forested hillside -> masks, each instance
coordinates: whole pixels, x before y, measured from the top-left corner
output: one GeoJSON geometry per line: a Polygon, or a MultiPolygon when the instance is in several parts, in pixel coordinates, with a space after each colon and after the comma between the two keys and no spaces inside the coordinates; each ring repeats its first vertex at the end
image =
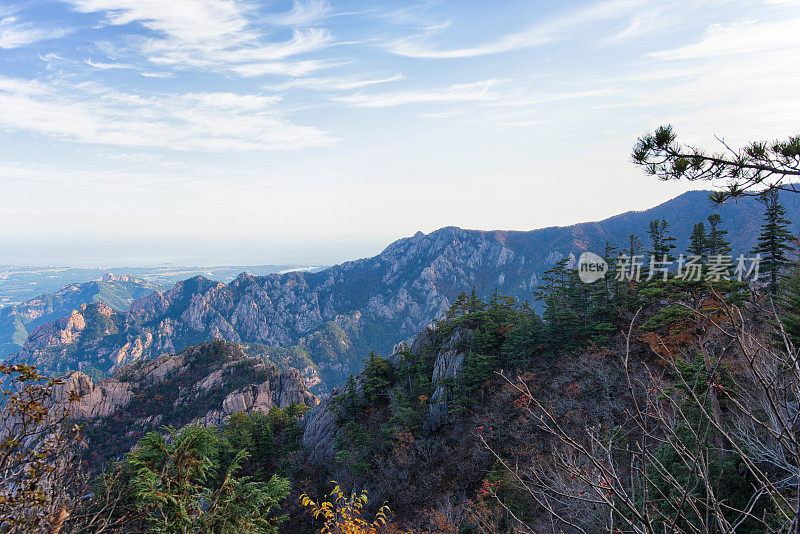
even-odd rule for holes
{"type": "MultiPolygon", "coordinates": [[[[793,433],[800,382],[795,361],[800,340],[800,267],[787,257],[796,249],[782,205],[767,197],[757,247],[764,255],[762,282],[738,278],[733,260],[720,263],[730,245],[724,232],[702,233],[698,221],[688,250],[677,249],[664,222],[649,224],[647,248],[667,256],[691,255],[700,258],[690,278],[685,271],[646,271],[639,277],[626,270],[625,254],[605,249],[610,269],[605,278],[585,284],[564,259],[546,271],[532,298],[545,304],[541,314],[527,302],[496,292],[484,299],[474,290],[460,292],[442,317],[388,354],[362,353],[363,371],[350,377],[317,407],[296,372],[285,374],[229,344],[217,342],[115,370],[114,379],[94,383],[80,373],[70,375],[45,405],[63,407],[64,421],[77,422],[88,454],[76,456],[76,469],[106,470],[90,500],[68,504],[80,513],[65,526],[67,532],[104,524],[129,531],[173,525],[185,530],[244,525],[250,531],[317,532],[326,521],[332,532],[545,532],[663,531],[706,532],[719,528],[737,532],[777,532],[798,518],[792,504],[796,499],[800,447],[793,433]],[[175,483],[181,472],[196,478],[185,490],[175,483]],[[769,284],[773,270],[779,273],[777,286],[769,284]]],[[[34,385],[40,378],[30,369],[3,367],[9,379],[34,385]]],[[[69,503],[86,489],[66,484],[51,502],[69,503]]]]}

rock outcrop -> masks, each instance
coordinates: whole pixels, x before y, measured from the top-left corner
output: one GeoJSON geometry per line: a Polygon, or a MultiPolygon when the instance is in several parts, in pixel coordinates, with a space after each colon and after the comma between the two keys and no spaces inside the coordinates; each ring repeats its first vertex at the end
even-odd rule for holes
{"type": "Polygon", "coordinates": [[[109,457],[129,449],[144,433],[168,425],[180,428],[188,424],[221,425],[230,415],[241,412],[269,412],[273,406],[284,408],[292,404],[315,406],[319,400],[306,389],[302,376],[296,369],[282,372],[265,364],[262,359],[247,356],[238,345],[222,342],[210,342],[170,355],[121,367],[110,378],[94,381],[84,373],[79,371],[68,374],[56,388],[53,397],[56,410],[66,409],[70,418],[85,425],[85,432],[95,450],[107,451],[109,457]],[[110,435],[114,435],[114,443],[100,443],[110,435]]]}
{"type": "Polygon", "coordinates": [[[424,432],[428,433],[435,432],[447,421],[448,414],[447,391],[446,387],[442,385],[442,381],[455,379],[464,366],[465,356],[465,348],[472,333],[469,329],[459,329],[443,344],[436,357],[432,377],[432,383],[434,387],[428,416],[424,422],[423,427],[424,432]]]}
{"type": "Polygon", "coordinates": [[[332,394],[308,412],[302,424],[304,429],[302,440],[302,444],[312,464],[317,465],[331,465],[336,451],[336,437],[340,430],[337,416],[331,405],[334,395],[332,394]]]}
{"type": "MultiPolygon", "coordinates": [[[[447,422],[448,417],[447,390],[440,382],[448,379],[453,380],[463,368],[465,356],[465,350],[472,333],[469,329],[463,328],[454,332],[438,349],[435,356],[431,380],[434,387],[428,414],[423,423],[423,430],[427,435],[435,432],[447,422]]],[[[302,441],[310,462],[316,465],[328,465],[333,462],[336,451],[336,440],[342,430],[335,406],[335,397],[341,392],[337,388],[318,405],[307,413],[302,425],[304,429],[302,441]]],[[[403,352],[409,349],[415,358],[422,356],[423,352],[434,347],[435,328],[432,324],[422,329],[409,346],[404,343],[398,345],[387,360],[394,369],[399,368],[403,360],[403,352]]],[[[361,396],[363,375],[358,375],[355,381],[355,394],[361,396]]]]}
{"type": "MultiPolygon", "coordinates": [[[[157,285],[128,275],[116,276],[107,273],[101,280],[66,286],[54,293],[41,295],[27,301],[11,306],[0,308],[0,358],[17,352],[21,349],[26,337],[32,333],[39,326],[68,316],[83,305],[94,302],[102,303],[117,311],[125,311],[133,301],[149,294],[156,289],[157,285]]],[[[65,344],[73,343],[75,339],[64,339],[65,344]]],[[[38,344],[34,339],[33,344],[38,344]]]]}

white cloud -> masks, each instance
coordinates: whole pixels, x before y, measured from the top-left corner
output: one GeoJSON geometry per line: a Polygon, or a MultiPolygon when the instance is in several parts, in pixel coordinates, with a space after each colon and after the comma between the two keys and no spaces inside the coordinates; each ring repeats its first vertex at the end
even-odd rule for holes
{"type": "Polygon", "coordinates": [[[121,69],[129,69],[133,66],[126,64],[117,63],[95,62],[90,58],[84,59],[84,63],[92,67],[100,70],[121,69]]]}
{"type": "Polygon", "coordinates": [[[735,146],[757,139],[768,139],[797,134],[796,118],[800,112],[800,101],[796,89],[800,84],[800,47],[772,50],[753,50],[748,53],[724,54],[708,57],[704,54],[694,55],[679,64],[685,68],[676,69],[676,63],[655,61],[641,73],[641,68],[627,80],[615,79],[610,81],[626,88],[627,92],[621,97],[594,107],[592,111],[627,121],[641,129],[648,129],[663,123],[672,123],[685,141],[703,146],[715,146],[713,135],[723,136],[735,146]]]}
{"type": "Polygon", "coordinates": [[[767,23],[759,23],[751,21],[727,25],[715,24],[708,28],[702,40],[696,43],[681,47],[652,53],[653,57],[666,60],[680,60],[706,58],[728,55],[765,52],[764,51],[792,48],[800,48],[800,19],[796,18],[779,22],[767,23]]]}
{"type": "Polygon", "coordinates": [[[607,39],[608,42],[619,42],[638,37],[651,33],[655,30],[662,29],[667,25],[667,15],[663,9],[651,9],[635,14],[626,28],[607,39]]]}
{"type": "Polygon", "coordinates": [[[276,107],[280,97],[222,92],[141,95],[116,91],[91,83],[74,84],[59,82],[43,82],[0,77],[0,124],[9,129],[26,131],[66,140],[103,145],[164,148],[178,150],[231,151],[281,149],[285,150],[336,144],[336,139],[314,127],[296,125],[281,116],[276,107]]]}
{"type": "Polygon", "coordinates": [[[15,16],[10,15],[0,17],[0,48],[7,49],[22,47],[40,41],[60,38],[72,32],[70,28],[48,28],[21,21],[15,16]]]}
{"type": "Polygon", "coordinates": [[[238,33],[245,32],[248,24],[244,14],[236,2],[221,0],[175,0],[168,3],[158,0],[66,0],[78,11],[85,13],[106,12],[106,23],[113,25],[123,25],[137,22],[149,29],[167,35],[184,42],[225,42],[238,33]]]}
{"type": "Polygon", "coordinates": [[[65,59],[61,55],[51,52],[43,55],[39,54],[39,59],[50,65],[51,63],[63,61],[65,59]]]}
{"type": "Polygon", "coordinates": [[[149,78],[170,78],[174,77],[174,73],[164,72],[158,72],[144,71],[139,73],[141,76],[149,78]]]}
{"type": "Polygon", "coordinates": [[[223,46],[216,46],[212,43],[202,43],[173,40],[149,39],[144,42],[142,47],[151,62],[168,65],[188,65],[211,68],[220,67],[236,71],[252,68],[255,73],[259,67],[267,68],[275,62],[297,55],[318,50],[325,47],[332,40],[329,31],[318,29],[296,30],[290,40],[278,43],[271,43],[257,46],[252,43],[230,41],[223,46]]]}
{"type": "Polygon", "coordinates": [[[543,45],[573,35],[576,29],[603,20],[619,18],[628,15],[643,4],[646,0],[608,0],[536,25],[523,31],[506,35],[494,41],[477,46],[445,49],[432,47],[428,44],[431,36],[439,31],[438,27],[419,36],[402,39],[389,44],[387,48],[392,53],[408,57],[438,59],[463,58],[495,54],[543,45]]]}
{"type": "MultiPolygon", "coordinates": [[[[314,28],[295,30],[291,38],[283,41],[265,42],[262,35],[250,22],[253,14],[247,4],[225,0],[173,0],[167,3],[160,0],[66,0],[78,11],[86,13],[104,13],[106,24],[121,25],[136,23],[160,35],[156,37],[140,37],[132,41],[136,51],[152,63],[179,68],[195,68],[236,73],[242,76],[256,76],[275,73],[296,76],[303,75],[328,66],[326,62],[321,61],[289,59],[299,55],[324,49],[332,43],[332,36],[328,30],[314,28]]],[[[305,11],[305,16],[309,17],[310,11],[305,11]]]]}
{"type": "Polygon", "coordinates": [[[304,1],[294,0],[292,10],[286,13],[267,18],[273,24],[295,27],[300,26],[306,26],[317,22],[325,18],[331,14],[332,10],[329,2],[325,0],[308,0],[304,1]]]}
{"type": "Polygon", "coordinates": [[[499,96],[492,90],[502,84],[501,80],[490,79],[483,81],[465,84],[455,84],[444,88],[377,93],[369,94],[361,93],[335,98],[334,100],[358,107],[390,107],[409,104],[445,103],[498,100],[499,96]]]}
{"type": "Polygon", "coordinates": [[[339,77],[330,77],[298,78],[283,83],[264,86],[266,90],[283,91],[295,89],[310,89],[328,91],[345,91],[359,89],[370,86],[398,81],[405,77],[401,74],[397,74],[392,76],[381,78],[339,77]]]}
{"type": "Polygon", "coordinates": [[[295,77],[304,76],[322,69],[332,67],[338,63],[321,60],[303,60],[301,61],[267,62],[254,62],[237,65],[230,67],[231,71],[245,77],[252,77],[261,76],[269,74],[283,75],[295,77]]]}

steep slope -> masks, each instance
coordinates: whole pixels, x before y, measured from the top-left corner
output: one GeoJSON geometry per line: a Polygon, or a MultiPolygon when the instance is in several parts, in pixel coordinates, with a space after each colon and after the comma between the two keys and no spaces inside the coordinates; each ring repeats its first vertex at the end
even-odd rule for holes
{"type": "Polygon", "coordinates": [[[178,429],[189,424],[220,425],[229,416],[236,413],[268,412],[273,406],[284,408],[292,404],[315,406],[318,401],[306,388],[297,370],[282,372],[265,364],[260,358],[249,357],[235,344],[215,341],[185,349],[177,354],[167,355],[148,361],[122,367],[111,378],[94,381],[82,371],[73,372],[63,378],[63,384],[56,386],[55,401],[57,405],[67,408],[70,418],[84,425],[83,431],[94,458],[109,459],[126,452],[146,433],[170,425],[178,429]],[[72,393],[81,396],[79,401],[70,401],[72,393]]]}
{"type": "MultiPolygon", "coordinates": [[[[486,443],[505,458],[523,463],[537,457],[547,459],[549,440],[526,411],[520,392],[494,372],[502,369],[510,376],[516,376],[513,365],[499,363],[466,398],[458,399],[470,366],[469,357],[488,330],[503,339],[507,334],[495,328],[486,330],[481,320],[460,322],[455,328],[440,327],[423,329],[409,346],[402,344],[387,359],[368,366],[349,386],[338,389],[305,415],[302,440],[306,461],[317,469],[312,473],[320,480],[335,480],[346,488],[367,488],[373,503],[387,503],[395,514],[394,519],[417,532],[428,532],[436,512],[460,523],[464,531],[482,531],[468,528],[473,513],[480,510],[482,484],[502,479],[503,472],[486,443]]],[[[543,405],[554,406],[565,425],[577,429],[596,424],[611,425],[623,419],[626,408],[625,381],[619,365],[619,342],[614,342],[608,350],[583,350],[570,354],[545,356],[531,352],[526,353],[522,379],[543,405]]],[[[533,518],[542,511],[532,507],[525,510],[533,518]]],[[[636,345],[637,356],[647,357],[646,351],[636,345]]],[[[520,329],[519,317],[509,321],[520,329]]],[[[489,498],[490,510],[497,504],[489,498]]],[[[549,525],[536,525],[545,530],[549,525]]]]}
{"type": "Polygon", "coordinates": [[[133,301],[142,297],[157,289],[156,284],[125,275],[117,276],[106,274],[101,280],[69,285],[54,293],[41,295],[25,302],[16,305],[0,308],[0,358],[13,354],[19,351],[30,333],[37,327],[65,316],[85,303],[100,302],[118,311],[125,311],[133,301]]]}
{"type": "MultiPolygon", "coordinates": [[[[479,294],[486,295],[493,291],[528,300],[544,271],[558,259],[587,250],[602,251],[605,241],[621,246],[633,232],[645,240],[648,222],[659,217],[670,220],[679,249],[684,249],[693,224],[713,213],[705,190],[685,194],[651,210],[624,214],[600,222],[530,231],[477,231],[451,227],[399,240],[373,258],[351,261],[314,273],[295,272],[257,277],[244,273],[226,285],[199,276],[176,284],[171,290],[152,294],[133,302],[126,314],[102,310],[103,324],[86,332],[79,328],[79,318],[48,324],[33,332],[18,355],[17,361],[46,363],[62,371],[80,365],[108,371],[131,362],[177,351],[192,344],[217,338],[239,343],[258,343],[271,357],[298,356],[304,369],[318,368],[322,381],[320,391],[343,383],[348,374],[360,369],[361,361],[370,349],[386,354],[395,343],[409,338],[447,310],[460,292],[474,286],[479,294]]],[[[744,199],[721,208],[721,215],[735,251],[747,252],[757,237],[762,208],[755,199],[744,199]]],[[[790,214],[800,213],[800,199],[786,195],[784,201],[790,214]]]]}

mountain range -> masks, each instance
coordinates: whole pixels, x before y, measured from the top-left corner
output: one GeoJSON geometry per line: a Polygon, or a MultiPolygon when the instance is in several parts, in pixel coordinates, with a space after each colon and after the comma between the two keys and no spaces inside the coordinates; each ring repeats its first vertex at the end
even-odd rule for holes
{"type": "MultiPolygon", "coordinates": [[[[307,385],[319,394],[343,383],[348,375],[361,369],[361,360],[372,350],[386,354],[399,342],[407,339],[444,314],[460,293],[473,287],[480,296],[496,292],[521,299],[530,299],[545,270],[562,258],[589,250],[602,253],[606,242],[621,247],[633,232],[646,244],[647,226],[653,219],[669,220],[678,250],[685,250],[693,225],[717,210],[735,253],[747,253],[757,241],[763,207],[755,198],[744,198],[715,209],[708,200],[708,191],[693,191],[643,212],[629,212],[602,221],[528,231],[481,231],[449,227],[395,241],[375,257],[348,262],[317,272],[294,272],[254,276],[245,272],[226,285],[200,276],[176,283],[169,291],[152,291],[134,300],[125,311],[99,299],[76,307],[56,320],[41,325],[32,331],[13,360],[33,364],[46,373],[61,373],[78,370],[104,375],[126,364],[175,352],[205,341],[220,339],[237,343],[280,368],[294,367],[300,371],[307,385]]],[[[791,218],[800,212],[800,199],[785,194],[782,200],[791,218]]]]}
{"type": "Polygon", "coordinates": [[[65,316],[85,303],[100,302],[117,311],[125,311],[133,301],[151,293],[159,287],[156,283],[135,278],[129,275],[114,276],[106,273],[101,280],[68,285],[53,293],[44,294],[21,303],[0,308],[0,358],[19,352],[29,334],[39,326],[65,316]]]}

